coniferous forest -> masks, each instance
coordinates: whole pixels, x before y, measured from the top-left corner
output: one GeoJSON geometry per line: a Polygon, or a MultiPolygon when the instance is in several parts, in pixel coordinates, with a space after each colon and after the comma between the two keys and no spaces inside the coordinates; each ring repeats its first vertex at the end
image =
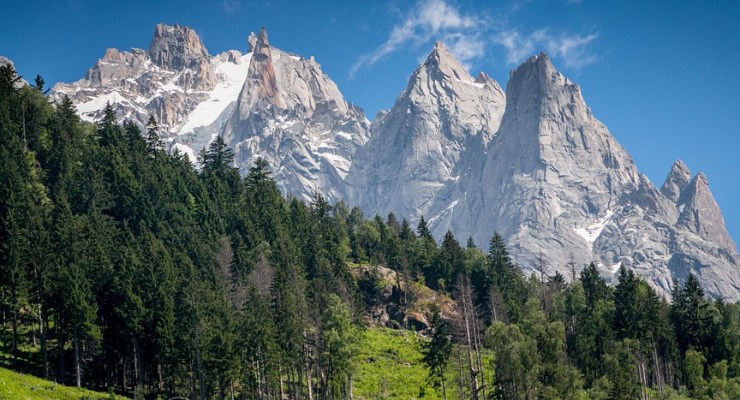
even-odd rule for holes
{"type": "Polygon", "coordinates": [[[452,305],[426,304],[425,327],[395,326],[399,329],[417,328],[427,389],[419,388],[417,398],[487,399],[740,399],[740,305],[707,298],[694,275],[676,283],[671,298],[661,298],[649,284],[622,267],[617,284],[608,286],[594,266],[572,265],[572,276],[546,274],[547,254],[543,254],[534,274],[527,276],[511,261],[505,244],[492,227],[490,244],[462,243],[450,233],[436,243],[423,220],[415,227],[400,216],[368,216],[344,203],[329,204],[318,192],[310,202],[282,197],[265,162],[258,160],[244,178],[232,166],[233,153],[219,137],[201,153],[198,170],[181,153],[167,154],[154,118],[143,128],[127,123],[120,125],[110,105],[98,124],[82,122],[70,100],[51,106],[41,77],[25,86],[10,65],[0,68],[0,304],[2,320],[0,362],[5,367],[69,385],[119,393],[130,398],[350,399],[387,397],[354,389],[363,365],[375,360],[359,358],[367,332],[380,330],[367,320],[367,308],[383,300],[403,308],[422,301],[419,287],[451,300],[452,305]],[[377,272],[381,266],[396,276],[391,297],[380,296],[385,279],[377,272]],[[363,266],[377,266],[364,275],[352,272],[363,266]]]}

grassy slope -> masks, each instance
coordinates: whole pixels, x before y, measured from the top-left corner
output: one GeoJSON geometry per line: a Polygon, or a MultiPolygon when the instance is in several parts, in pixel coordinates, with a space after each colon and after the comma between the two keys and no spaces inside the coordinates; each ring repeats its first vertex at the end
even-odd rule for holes
{"type": "Polygon", "coordinates": [[[76,400],[117,399],[125,399],[119,396],[111,397],[107,394],[64,386],[32,376],[14,372],[4,368],[0,368],[0,400],[45,400],[49,399],[64,400],[76,400]]]}
{"type": "Polygon", "coordinates": [[[442,399],[441,391],[437,391],[427,385],[426,380],[428,371],[422,362],[421,345],[420,339],[414,332],[401,330],[394,330],[383,328],[367,329],[364,339],[361,344],[354,381],[353,392],[356,399],[409,399],[420,398],[420,392],[424,392],[423,399],[442,399]]]}

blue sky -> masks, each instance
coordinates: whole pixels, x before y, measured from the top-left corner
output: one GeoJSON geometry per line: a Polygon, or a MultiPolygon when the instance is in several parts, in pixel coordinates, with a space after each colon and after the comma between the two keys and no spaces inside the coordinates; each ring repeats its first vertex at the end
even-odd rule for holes
{"type": "Polygon", "coordinates": [[[78,80],[110,46],[118,49],[147,48],[156,23],[178,23],[195,27],[212,55],[228,49],[246,50],[248,33],[266,25],[272,45],[306,56],[313,55],[339,86],[346,98],[364,108],[370,120],[379,109],[389,108],[419,62],[430,51],[435,40],[443,40],[474,73],[483,70],[505,86],[511,69],[531,54],[546,51],[558,69],[581,86],[586,102],[630,153],[640,169],[659,187],[673,162],[680,157],[695,172],[704,171],[734,239],[740,240],[740,33],[740,1],[658,1],[533,0],[311,1],[99,1],[70,0],[20,1],[0,0],[0,54],[12,59],[21,73],[30,79],[40,72],[49,83],[78,80]]]}

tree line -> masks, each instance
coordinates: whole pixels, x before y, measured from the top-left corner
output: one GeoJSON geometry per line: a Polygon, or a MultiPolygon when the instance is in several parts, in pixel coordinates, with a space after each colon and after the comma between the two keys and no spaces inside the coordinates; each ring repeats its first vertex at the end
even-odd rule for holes
{"type": "Polygon", "coordinates": [[[357,351],[362,335],[368,288],[359,286],[351,271],[356,264],[382,264],[392,269],[406,285],[397,298],[404,305],[416,301],[408,283],[417,283],[450,295],[458,303],[454,315],[431,312],[424,360],[429,366],[429,381],[447,397],[479,399],[589,398],[602,399],[665,398],[739,398],[740,312],[738,305],[706,298],[695,276],[676,284],[671,304],[660,298],[648,284],[623,267],[617,286],[609,287],[591,264],[569,285],[561,274],[525,276],[509,257],[503,238],[494,234],[485,253],[470,238],[464,246],[449,232],[438,245],[423,219],[414,227],[393,215],[370,218],[345,203],[329,204],[318,192],[310,202],[282,197],[265,161],[259,159],[243,179],[233,165],[233,153],[219,137],[199,154],[199,170],[182,154],[165,152],[157,122],[151,118],[144,132],[132,123],[119,124],[110,104],[97,124],[82,122],[69,98],[52,107],[45,95],[43,78],[24,86],[12,66],[0,66],[0,304],[3,328],[0,337],[10,365],[62,383],[116,391],[138,398],[340,399],[351,398],[357,351]],[[459,370],[454,383],[448,381],[454,356],[459,370]]]}

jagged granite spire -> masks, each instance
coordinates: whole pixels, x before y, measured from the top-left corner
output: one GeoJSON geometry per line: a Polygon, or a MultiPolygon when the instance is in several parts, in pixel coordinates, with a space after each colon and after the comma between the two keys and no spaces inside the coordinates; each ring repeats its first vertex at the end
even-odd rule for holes
{"type": "Polygon", "coordinates": [[[660,190],[663,195],[675,203],[677,202],[682,192],[689,184],[691,180],[691,173],[689,169],[682,160],[678,159],[673,165],[660,190]]]}
{"type": "Polygon", "coordinates": [[[253,54],[249,67],[246,81],[239,100],[239,111],[240,115],[248,115],[254,107],[266,107],[269,103],[278,107],[282,106],[278,92],[278,85],[267,33],[263,26],[257,37],[251,50],[253,54]]]}
{"type": "Polygon", "coordinates": [[[722,214],[711,192],[706,176],[700,171],[681,192],[678,204],[681,211],[678,223],[679,226],[683,227],[705,239],[712,242],[736,252],[735,244],[731,238],[726,228],[722,214]]]}
{"type": "Polygon", "coordinates": [[[223,129],[223,137],[234,150],[236,162],[245,173],[257,157],[265,158],[273,169],[279,186],[285,194],[309,200],[317,189],[331,200],[345,197],[343,179],[348,174],[356,149],[367,141],[369,123],[359,109],[346,102],[335,83],[325,74],[313,57],[306,58],[277,49],[270,44],[266,30],[262,28],[258,35],[250,35],[251,59],[246,77],[234,109],[223,129]]]}
{"type": "MultiPolygon", "coordinates": [[[[539,254],[546,254],[551,266],[545,273],[566,272],[565,267],[572,258],[580,266],[595,259],[594,245],[599,241],[602,231],[617,211],[620,200],[624,194],[636,191],[643,181],[626,150],[620,146],[605,126],[594,117],[582,97],[580,88],[556,70],[547,56],[543,52],[529,59],[512,72],[507,87],[505,112],[498,132],[488,146],[484,166],[461,183],[465,196],[462,203],[456,205],[450,219],[453,232],[469,232],[477,243],[486,243],[495,230],[505,238],[515,259],[522,268],[534,270],[539,254]]],[[[435,225],[434,234],[440,234],[435,225]]]]}
{"type": "Polygon", "coordinates": [[[368,213],[385,215],[390,212],[407,217],[413,222],[422,215],[430,218],[439,213],[435,209],[444,209],[460,195],[451,185],[475,163],[479,164],[486,145],[498,129],[505,103],[505,94],[497,82],[482,74],[475,80],[442,42],[437,42],[429,55],[410,77],[406,89],[401,93],[391,110],[375,121],[372,138],[358,159],[351,181],[355,194],[351,201],[361,204],[368,213]]]}
{"type": "Polygon", "coordinates": [[[152,62],[161,67],[168,70],[179,70],[190,67],[208,60],[210,56],[207,51],[201,40],[192,28],[177,24],[173,25],[157,24],[155,30],[148,52],[152,62]]]}

